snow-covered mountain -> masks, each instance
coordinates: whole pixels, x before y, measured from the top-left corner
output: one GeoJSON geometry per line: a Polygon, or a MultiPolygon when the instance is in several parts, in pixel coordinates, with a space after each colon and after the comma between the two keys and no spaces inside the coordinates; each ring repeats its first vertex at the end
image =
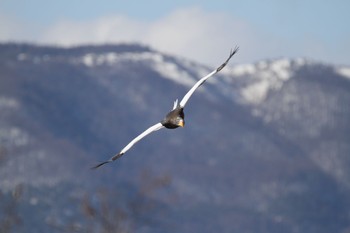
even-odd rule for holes
{"type": "Polygon", "coordinates": [[[231,64],[200,88],[186,106],[186,128],[160,131],[144,139],[118,161],[96,171],[91,171],[89,167],[117,152],[135,136],[147,127],[162,119],[171,108],[174,100],[182,97],[195,82],[213,69],[182,58],[167,55],[143,46],[132,44],[62,48],[15,44],[2,44],[0,48],[0,185],[0,205],[4,207],[0,229],[4,229],[6,219],[18,219],[7,226],[17,232],[60,232],[64,231],[99,232],[108,224],[107,232],[123,231],[154,232],[345,232],[350,229],[350,145],[350,68],[326,64],[304,58],[264,60],[253,64],[235,64],[233,57],[231,64]]]}

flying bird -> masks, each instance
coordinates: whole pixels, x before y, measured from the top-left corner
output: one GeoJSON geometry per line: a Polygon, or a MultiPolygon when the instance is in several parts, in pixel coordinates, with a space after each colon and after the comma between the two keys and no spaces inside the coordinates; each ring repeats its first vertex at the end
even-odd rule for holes
{"type": "Polygon", "coordinates": [[[165,117],[165,118],[158,123],[150,127],[143,132],[126,145],[121,151],[112,157],[108,160],[101,163],[93,167],[95,169],[100,167],[103,165],[114,161],[121,157],[124,154],[139,141],[146,136],[150,134],[163,128],[174,129],[180,127],[184,127],[185,123],[184,118],[184,108],[186,104],[194,92],[199,87],[209,78],[223,69],[227,64],[233,55],[237,52],[239,48],[235,46],[235,49],[230,51],[230,55],[224,63],[207,75],[199,80],[185,95],[179,103],[177,99],[174,103],[173,108],[165,117]]]}

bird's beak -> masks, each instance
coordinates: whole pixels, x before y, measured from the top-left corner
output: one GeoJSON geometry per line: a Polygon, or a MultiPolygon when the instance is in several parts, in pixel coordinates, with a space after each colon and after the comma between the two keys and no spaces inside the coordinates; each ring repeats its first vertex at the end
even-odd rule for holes
{"type": "Polygon", "coordinates": [[[180,121],[178,125],[178,126],[183,127],[184,127],[184,121],[180,121]]]}

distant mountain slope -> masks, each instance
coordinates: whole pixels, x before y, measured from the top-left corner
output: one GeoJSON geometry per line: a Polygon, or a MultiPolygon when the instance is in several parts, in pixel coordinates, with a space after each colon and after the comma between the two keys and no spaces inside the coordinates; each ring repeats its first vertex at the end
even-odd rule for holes
{"type": "Polygon", "coordinates": [[[208,80],[190,100],[185,110],[186,127],[182,129],[158,131],[141,141],[118,161],[96,171],[91,171],[89,167],[117,152],[144,129],[162,119],[171,108],[174,100],[182,97],[195,82],[213,69],[188,60],[166,55],[144,46],[133,44],[65,48],[37,46],[21,44],[1,44],[0,49],[0,172],[0,205],[5,205],[12,192],[22,186],[17,212],[23,223],[16,228],[16,232],[62,232],[62,228],[72,224],[82,233],[91,221],[101,227],[98,216],[87,222],[81,211],[82,201],[90,200],[94,208],[101,202],[100,190],[108,190],[107,207],[126,210],[128,230],[139,232],[321,232],[347,232],[350,228],[350,145],[350,68],[321,63],[302,58],[267,60],[254,64],[238,65],[233,62],[219,74],[208,80]]]}

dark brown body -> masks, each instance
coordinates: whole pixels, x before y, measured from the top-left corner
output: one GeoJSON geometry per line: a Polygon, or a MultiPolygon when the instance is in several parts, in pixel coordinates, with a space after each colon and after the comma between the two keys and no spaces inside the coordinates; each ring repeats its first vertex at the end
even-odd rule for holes
{"type": "Polygon", "coordinates": [[[183,108],[178,106],[173,110],[169,112],[166,116],[161,122],[161,124],[165,127],[169,129],[172,129],[185,126],[184,125],[184,115],[183,108]]]}

